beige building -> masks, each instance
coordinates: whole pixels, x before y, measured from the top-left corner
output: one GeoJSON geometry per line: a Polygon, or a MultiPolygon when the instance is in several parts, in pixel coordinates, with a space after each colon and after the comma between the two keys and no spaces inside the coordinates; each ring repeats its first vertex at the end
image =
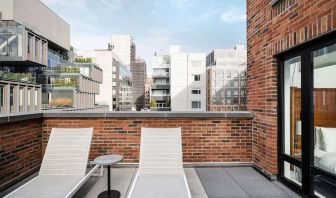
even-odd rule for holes
{"type": "Polygon", "coordinates": [[[247,54],[246,50],[243,45],[238,45],[233,49],[216,49],[207,56],[206,65],[207,63],[207,111],[239,111],[246,110],[246,77],[246,63],[247,59],[246,54],[247,54]]]}
{"type": "Polygon", "coordinates": [[[74,54],[70,50],[70,25],[46,6],[40,0],[0,0],[0,95],[1,111],[6,113],[31,111],[45,109],[69,109],[82,110],[95,109],[95,96],[99,91],[99,85],[102,80],[100,76],[102,71],[99,67],[88,62],[75,65],[72,59],[74,54]]]}
{"type": "Polygon", "coordinates": [[[145,84],[145,107],[146,109],[150,109],[151,93],[151,89],[153,85],[153,79],[151,78],[147,78],[145,84]]]}

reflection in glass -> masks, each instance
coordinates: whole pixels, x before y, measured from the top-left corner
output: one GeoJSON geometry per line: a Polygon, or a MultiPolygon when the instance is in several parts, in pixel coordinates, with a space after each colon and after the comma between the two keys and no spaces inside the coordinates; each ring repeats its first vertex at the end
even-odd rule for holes
{"type": "Polygon", "coordinates": [[[287,154],[298,159],[301,159],[301,135],[302,137],[301,122],[301,57],[296,57],[291,59],[284,62],[284,122],[284,147],[283,153],[287,154]]]}
{"type": "MultiPolygon", "coordinates": [[[[314,165],[336,176],[336,77],[336,44],[322,48],[313,52],[314,74],[314,91],[313,89],[314,97],[313,99],[314,103],[314,165]]],[[[321,175],[316,175],[314,178],[314,193],[319,197],[329,197],[336,194],[336,180],[331,180],[321,175]]]]}
{"type": "Polygon", "coordinates": [[[331,173],[336,175],[336,77],[336,44],[323,48],[313,52],[314,62],[314,116],[315,140],[314,165],[331,173]]]}
{"type": "Polygon", "coordinates": [[[284,164],[284,175],[286,178],[299,185],[302,186],[302,172],[300,168],[285,161],[284,164]]]}

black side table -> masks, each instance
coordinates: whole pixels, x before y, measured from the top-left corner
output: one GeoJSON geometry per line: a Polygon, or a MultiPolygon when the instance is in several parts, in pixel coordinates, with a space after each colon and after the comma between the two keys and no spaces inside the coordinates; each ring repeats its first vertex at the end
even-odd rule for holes
{"type": "Polygon", "coordinates": [[[120,192],[116,190],[111,190],[110,187],[111,182],[110,179],[110,171],[111,165],[115,164],[123,160],[123,156],[119,155],[104,155],[94,159],[94,161],[97,165],[106,166],[107,166],[108,172],[107,178],[108,184],[107,191],[105,191],[101,192],[98,196],[98,198],[119,198],[120,196],[120,192]]]}

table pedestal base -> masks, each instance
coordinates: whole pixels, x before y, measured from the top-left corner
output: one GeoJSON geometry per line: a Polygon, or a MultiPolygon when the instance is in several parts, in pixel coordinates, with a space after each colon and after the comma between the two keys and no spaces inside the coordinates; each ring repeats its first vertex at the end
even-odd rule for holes
{"type": "Polygon", "coordinates": [[[99,194],[98,197],[99,198],[119,198],[120,196],[120,192],[116,190],[111,190],[109,195],[108,191],[104,191],[99,194]]]}

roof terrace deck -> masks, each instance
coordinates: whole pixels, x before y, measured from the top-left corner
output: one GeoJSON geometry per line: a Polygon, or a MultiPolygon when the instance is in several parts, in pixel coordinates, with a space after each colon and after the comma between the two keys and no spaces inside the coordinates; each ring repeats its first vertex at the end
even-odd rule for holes
{"type": "MultiPolygon", "coordinates": [[[[112,188],[116,188],[125,195],[134,176],[139,157],[140,135],[141,127],[155,127],[160,128],[181,127],[182,133],[183,161],[185,165],[187,177],[193,197],[270,197],[270,195],[280,197],[296,197],[292,192],[277,182],[268,180],[256,171],[260,168],[255,166],[252,159],[253,154],[252,149],[252,121],[253,115],[249,112],[200,112],[196,113],[184,112],[141,112],[137,113],[111,112],[92,113],[60,112],[42,112],[40,113],[2,115],[0,119],[1,161],[0,190],[3,194],[13,189],[17,183],[37,172],[41,164],[43,154],[52,128],[78,128],[93,127],[94,131],[89,160],[92,161],[95,157],[109,153],[120,154],[124,156],[124,161],[118,168],[112,167],[112,188]]],[[[79,196],[94,197],[106,187],[104,178],[92,177],[79,192],[79,196]]],[[[276,176],[265,172],[268,179],[274,180],[276,176]]]]}

